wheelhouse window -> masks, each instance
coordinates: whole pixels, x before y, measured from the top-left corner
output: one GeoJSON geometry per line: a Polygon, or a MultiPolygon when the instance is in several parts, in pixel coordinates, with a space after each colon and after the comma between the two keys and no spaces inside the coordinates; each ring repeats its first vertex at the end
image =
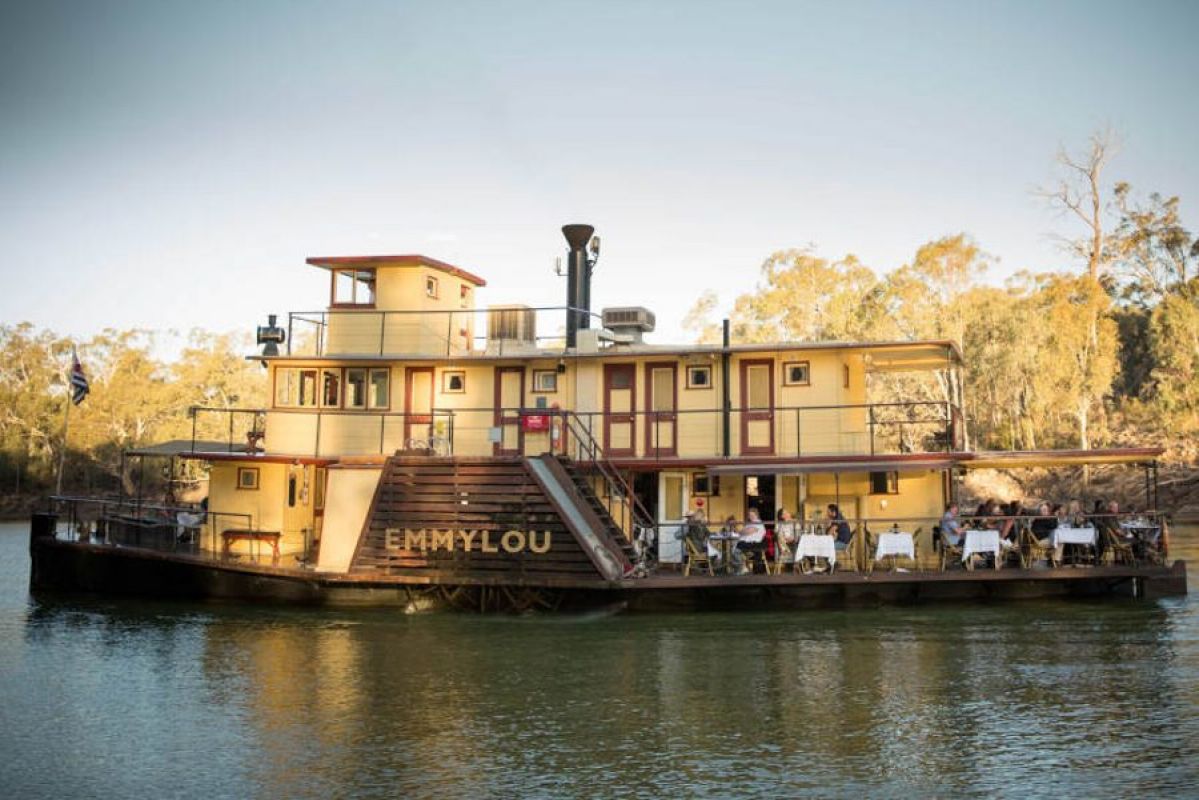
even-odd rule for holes
{"type": "Polygon", "coordinates": [[[898,494],[898,471],[875,471],[869,473],[870,481],[870,494],[874,495],[883,494],[898,494]]]}
{"type": "Polygon", "coordinates": [[[322,408],[337,408],[342,406],[342,369],[320,369],[320,403],[322,408]]]}
{"type": "Polygon", "coordinates": [[[788,362],[784,364],[784,385],[789,386],[806,386],[810,385],[810,363],[806,361],[801,362],[788,362]]]}
{"type": "Polygon", "coordinates": [[[426,296],[430,298],[438,298],[439,294],[439,283],[438,278],[428,275],[425,279],[425,286],[426,296]]]}
{"type": "Polygon", "coordinates": [[[709,389],[712,385],[712,371],[711,366],[705,365],[701,366],[688,366],[686,386],[689,389],[709,389]]]}
{"type": "Polygon", "coordinates": [[[373,307],[375,303],[375,272],[371,270],[338,269],[333,271],[332,283],[332,306],[354,306],[373,307]]]}
{"type": "Polygon", "coordinates": [[[535,393],[555,393],[558,389],[558,373],[554,370],[533,370],[533,387],[532,391],[535,393]]]}
{"type": "Polygon", "coordinates": [[[275,371],[275,405],[281,407],[311,407],[317,405],[317,371],[313,369],[280,368],[275,371]]]}
{"type": "Polygon", "coordinates": [[[372,409],[389,409],[390,372],[387,368],[370,369],[369,379],[368,407],[372,409]]]}
{"type": "Polygon", "coordinates": [[[353,409],[365,409],[367,405],[367,370],[359,368],[346,369],[345,388],[345,407],[353,409]]]}
{"type": "Polygon", "coordinates": [[[464,309],[469,308],[470,304],[470,286],[464,283],[460,285],[460,307],[464,309]]]}
{"type": "Polygon", "coordinates": [[[444,371],[442,374],[442,389],[443,393],[465,393],[465,371],[444,371]]]}

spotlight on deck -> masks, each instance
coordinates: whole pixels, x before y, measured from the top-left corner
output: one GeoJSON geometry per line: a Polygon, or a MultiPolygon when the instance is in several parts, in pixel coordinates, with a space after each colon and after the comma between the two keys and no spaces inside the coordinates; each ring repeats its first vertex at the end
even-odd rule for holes
{"type": "Polygon", "coordinates": [[[262,355],[266,357],[273,357],[280,355],[279,345],[286,341],[286,331],[276,325],[277,315],[271,314],[268,318],[268,326],[257,326],[257,344],[263,346],[262,355]]]}

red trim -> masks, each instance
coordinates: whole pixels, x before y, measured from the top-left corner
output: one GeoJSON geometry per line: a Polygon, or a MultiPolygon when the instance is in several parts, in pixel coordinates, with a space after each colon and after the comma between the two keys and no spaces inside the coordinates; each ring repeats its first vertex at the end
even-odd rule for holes
{"type": "Polygon", "coordinates": [[[350,256],[310,257],[305,260],[307,264],[328,269],[335,269],[341,267],[399,267],[422,266],[448,273],[479,286],[486,286],[486,280],[468,271],[450,264],[418,254],[399,255],[350,256]]]}
{"type": "Polygon", "coordinates": [[[604,390],[604,401],[603,448],[607,456],[634,456],[636,448],[636,376],[637,372],[635,363],[604,364],[603,380],[604,390]],[[627,371],[629,375],[630,408],[628,413],[614,415],[611,411],[611,377],[619,371],[627,371]],[[614,421],[619,424],[628,424],[630,428],[630,448],[612,448],[610,430],[614,421]]]}
{"type": "Polygon", "coordinates": [[[741,433],[741,454],[773,454],[775,445],[774,426],[775,391],[774,382],[774,359],[746,359],[740,361],[741,433]],[[768,384],[769,404],[767,409],[749,410],[748,368],[752,366],[766,366],[768,370],[768,384]],[[750,421],[767,421],[769,425],[769,444],[764,447],[751,447],[747,444],[750,421]]]}
{"type": "Polygon", "coordinates": [[[645,406],[646,412],[644,453],[648,456],[653,455],[677,456],[677,439],[678,427],[677,423],[678,397],[678,363],[674,361],[657,361],[644,364],[645,384],[645,406]],[[653,373],[655,369],[669,369],[672,374],[673,407],[675,412],[653,412],[653,373]],[[670,423],[668,427],[670,431],[670,444],[666,447],[654,445],[654,434],[662,429],[656,423],[663,421],[670,423]]]}
{"type": "Polygon", "coordinates": [[[419,373],[427,373],[429,377],[429,409],[434,408],[435,388],[435,375],[433,367],[406,367],[405,374],[404,438],[406,448],[407,442],[411,437],[411,427],[415,425],[431,424],[433,420],[431,413],[414,415],[412,411],[413,388],[413,376],[419,373]]]}
{"type": "Polygon", "coordinates": [[[518,410],[505,409],[502,400],[503,373],[518,373],[520,377],[520,396],[518,407],[523,407],[525,394],[525,368],[521,366],[499,366],[494,370],[493,405],[493,425],[501,429],[501,441],[493,444],[493,455],[500,456],[520,455],[523,451],[524,445],[524,430],[521,424],[521,416],[518,410]],[[502,437],[504,426],[515,425],[517,434],[517,444],[515,448],[504,448],[502,437]]]}

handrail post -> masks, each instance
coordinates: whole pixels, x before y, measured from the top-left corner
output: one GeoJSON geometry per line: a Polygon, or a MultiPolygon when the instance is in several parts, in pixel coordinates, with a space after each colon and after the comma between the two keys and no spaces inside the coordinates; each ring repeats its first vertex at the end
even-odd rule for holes
{"type": "Polygon", "coordinates": [[[868,406],[868,422],[870,449],[870,454],[875,456],[875,429],[874,404],[868,406]]]}

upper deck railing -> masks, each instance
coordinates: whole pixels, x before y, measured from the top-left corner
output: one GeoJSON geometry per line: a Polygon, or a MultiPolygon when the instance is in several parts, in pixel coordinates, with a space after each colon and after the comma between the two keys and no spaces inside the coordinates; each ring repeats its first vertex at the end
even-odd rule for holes
{"type": "MultiPolygon", "coordinates": [[[[422,310],[339,309],[288,313],[286,352],[288,356],[439,356],[452,357],[474,354],[500,356],[507,354],[520,355],[535,349],[565,349],[565,317],[570,308],[566,306],[537,307],[502,306],[484,309],[422,310]]],[[[598,314],[579,311],[590,315],[596,328],[600,327],[598,314]]]]}
{"type": "Polygon", "coordinates": [[[193,410],[193,443],[196,430],[227,430],[227,452],[258,452],[260,444],[272,453],[329,457],[425,450],[444,455],[538,454],[549,451],[570,454],[572,426],[584,431],[612,460],[655,460],[749,456],[801,457],[827,455],[881,455],[949,452],[962,449],[960,410],[946,402],[918,402],[776,407],[772,409],[680,409],[672,411],[592,412],[526,407],[435,408],[427,412],[378,412],[337,409],[290,409],[270,415],[263,409],[223,409],[198,407],[193,410]],[[730,453],[724,453],[724,426],[732,429],[730,453]]]}

